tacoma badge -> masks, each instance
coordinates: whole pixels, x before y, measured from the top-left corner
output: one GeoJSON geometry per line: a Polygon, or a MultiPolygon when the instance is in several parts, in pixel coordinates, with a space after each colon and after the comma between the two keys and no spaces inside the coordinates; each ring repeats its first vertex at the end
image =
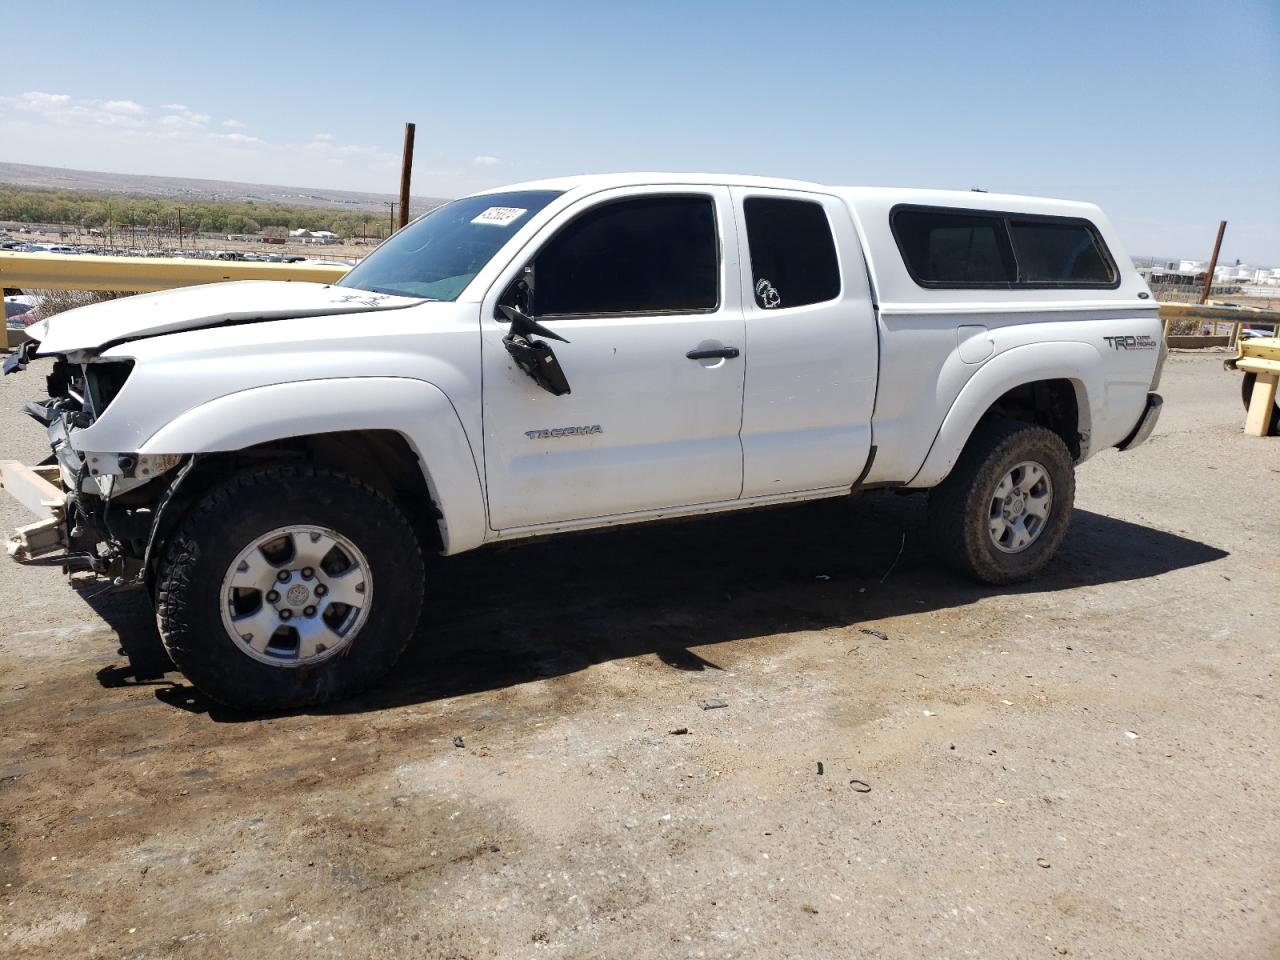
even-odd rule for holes
{"type": "Polygon", "coordinates": [[[525,431],[525,435],[530,439],[546,439],[573,436],[591,435],[603,433],[602,426],[598,425],[561,427],[560,428],[538,429],[525,431]]]}

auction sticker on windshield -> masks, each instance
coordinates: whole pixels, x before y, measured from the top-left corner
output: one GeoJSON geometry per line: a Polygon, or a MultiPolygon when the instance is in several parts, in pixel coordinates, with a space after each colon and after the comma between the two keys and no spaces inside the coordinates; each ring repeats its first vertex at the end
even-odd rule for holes
{"type": "Polygon", "coordinates": [[[526,213],[528,209],[508,207],[489,207],[471,220],[471,223],[505,226],[513,222],[526,213]]]}

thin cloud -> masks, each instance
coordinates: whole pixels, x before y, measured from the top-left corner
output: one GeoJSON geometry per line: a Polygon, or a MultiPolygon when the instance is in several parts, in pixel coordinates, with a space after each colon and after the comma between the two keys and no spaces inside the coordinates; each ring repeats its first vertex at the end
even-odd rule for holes
{"type": "Polygon", "coordinates": [[[265,142],[262,139],[254,136],[234,132],[225,134],[218,133],[209,135],[214,139],[241,145],[246,145],[261,144],[265,142]]]}
{"type": "Polygon", "coordinates": [[[102,100],[94,99],[80,100],[66,94],[56,94],[43,91],[27,91],[15,97],[0,97],[0,107],[8,107],[59,125],[72,125],[89,123],[110,126],[140,128],[146,123],[143,117],[147,108],[131,100],[102,100]]]}
{"type": "Polygon", "coordinates": [[[21,94],[20,98],[5,98],[11,100],[15,99],[25,104],[31,109],[40,110],[58,108],[70,104],[71,100],[70,94],[52,94],[40,91],[31,91],[21,94]]]}
{"type": "Polygon", "coordinates": [[[144,114],[148,111],[145,107],[132,100],[109,100],[101,102],[102,108],[111,113],[117,113],[139,115],[144,114]]]}
{"type": "MultiPolygon", "coordinates": [[[[340,132],[318,131],[303,141],[276,141],[249,133],[245,123],[235,118],[213,118],[182,103],[146,104],[130,99],[91,99],[45,90],[33,90],[11,95],[0,94],[0,129],[16,129],[47,152],[56,150],[60,162],[90,166],[99,154],[130,158],[141,170],[161,163],[171,175],[231,175],[260,182],[348,181],[352,187],[395,182],[393,175],[400,165],[400,151],[383,145],[344,142],[340,132]]],[[[464,156],[443,163],[439,169],[419,168],[418,173],[444,185],[451,192],[471,186],[474,172],[508,167],[511,163],[487,154],[468,159],[464,156]]]]}

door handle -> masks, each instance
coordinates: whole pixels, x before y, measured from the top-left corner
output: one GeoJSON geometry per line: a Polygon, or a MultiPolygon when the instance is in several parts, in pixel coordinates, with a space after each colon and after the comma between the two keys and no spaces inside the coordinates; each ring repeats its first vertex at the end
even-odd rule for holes
{"type": "Polygon", "coordinates": [[[740,352],[738,348],[732,347],[720,347],[722,348],[700,349],[695,349],[686,353],[686,357],[692,360],[715,359],[728,359],[738,357],[740,352]]]}

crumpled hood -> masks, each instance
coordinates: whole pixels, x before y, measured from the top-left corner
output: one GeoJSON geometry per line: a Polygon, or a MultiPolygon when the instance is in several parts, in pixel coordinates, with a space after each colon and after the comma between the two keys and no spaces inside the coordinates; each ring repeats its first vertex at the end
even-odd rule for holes
{"type": "Polygon", "coordinates": [[[403,308],[419,304],[422,300],[309,282],[265,280],[253,280],[205,284],[117,299],[74,309],[50,318],[28,328],[29,335],[40,343],[39,355],[96,349],[133,339],[220,325],[403,308]]]}

